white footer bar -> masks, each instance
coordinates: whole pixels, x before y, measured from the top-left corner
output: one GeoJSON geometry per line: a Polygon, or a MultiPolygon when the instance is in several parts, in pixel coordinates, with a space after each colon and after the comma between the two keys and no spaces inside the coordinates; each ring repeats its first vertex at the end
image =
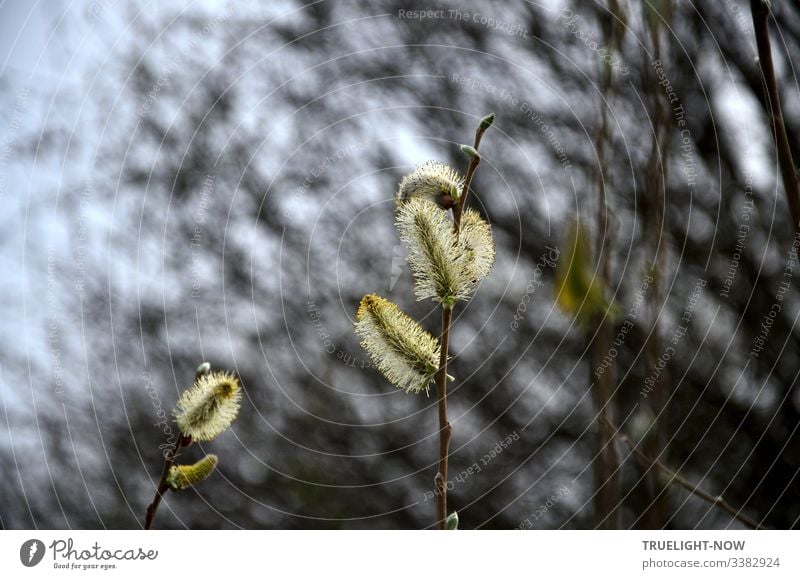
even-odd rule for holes
{"type": "Polygon", "coordinates": [[[3,577],[80,577],[88,575],[107,578],[186,577],[234,579],[235,575],[260,577],[395,578],[415,579],[440,573],[443,578],[492,577],[504,572],[530,577],[612,576],[616,578],[639,577],[767,578],[800,577],[800,531],[622,531],[614,532],[590,531],[253,531],[5,531],[0,532],[0,569],[3,577]]]}

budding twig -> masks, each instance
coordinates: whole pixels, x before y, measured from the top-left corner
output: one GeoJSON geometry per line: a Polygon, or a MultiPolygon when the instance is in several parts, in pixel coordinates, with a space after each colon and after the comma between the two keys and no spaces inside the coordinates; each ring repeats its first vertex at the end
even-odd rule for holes
{"type": "MultiPolygon", "coordinates": [[[[440,340],[441,350],[439,369],[435,377],[438,399],[439,439],[439,455],[438,472],[435,478],[435,482],[437,494],[437,519],[438,529],[446,530],[447,512],[447,477],[450,441],[452,437],[453,428],[448,419],[447,412],[447,370],[450,330],[452,321],[453,305],[442,304],[442,328],[440,340]]],[[[478,151],[483,135],[492,124],[495,117],[493,113],[483,118],[475,134],[474,144],[472,148],[462,149],[470,158],[469,164],[461,194],[453,207],[454,229],[458,234],[461,224],[461,218],[463,213],[473,177],[480,162],[480,155],[478,151]]]]}
{"type": "Polygon", "coordinates": [[[239,410],[239,400],[241,396],[238,380],[232,374],[221,372],[212,373],[210,364],[205,362],[197,368],[194,380],[194,386],[181,395],[176,413],[176,420],[181,429],[181,434],[173,449],[164,453],[164,463],[153,500],[147,508],[144,520],[144,529],[150,529],[164,494],[169,488],[177,490],[191,486],[207,477],[217,464],[217,457],[213,455],[206,456],[203,460],[188,467],[182,465],[170,478],[170,472],[182,450],[191,444],[193,439],[201,441],[210,440],[228,429],[239,410]]]}
{"type": "Polygon", "coordinates": [[[167,479],[170,469],[180,454],[181,449],[191,444],[191,438],[181,435],[173,451],[168,453],[165,459],[161,475],[154,498],[146,510],[145,523],[144,528],[147,530],[151,529],[154,518],[164,494],[168,488],[167,479]]]}

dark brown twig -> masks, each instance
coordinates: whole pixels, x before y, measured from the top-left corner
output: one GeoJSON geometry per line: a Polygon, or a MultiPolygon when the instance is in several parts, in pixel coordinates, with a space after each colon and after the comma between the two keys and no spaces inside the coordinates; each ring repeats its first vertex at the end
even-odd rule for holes
{"type": "MultiPolygon", "coordinates": [[[[597,490],[596,509],[596,518],[600,527],[610,529],[617,528],[617,515],[619,503],[619,479],[618,458],[613,442],[613,432],[608,431],[604,420],[613,418],[613,394],[615,387],[615,373],[613,364],[602,373],[596,371],[609,351],[613,338],[611,321],[606,310],[594,316],[590,328],[595,330],[593,335],[589,333],[590,380],[592,384],[592,395],[597,408],[599,435],[597,439],[598,459],[594,469],[597,490]]],[[[596,141],[598,164],[596,173],[598,197],[596,217],[597,228],[595,242],[598,262],[596,276],[604,292],[608,286],[611,248],[610,234],[608,225],[609,212],[604,171],[608,141],[608,110],[612,87],[612,68],[606,65],[603,70],[601,88],[603,99],[601,122],[596,141]]]]}
{"type": "Polygon", "coordinates": [[[156,493],[151,504],[147,507],[145,521],[145,530],[151,529],[154,518],[164,494],[167,490],[167,477],[170,469],[180,454],[180,450],[191,443],[191,438],[181,435],[173,451],[166,455],[160,479],[157,488],[156,493]]]}
{"type": "Polygon", "coordinates": [[[693,484],[658,460],[647,455],[626,435],[620,432],[616,426],[610,423],[608,425],[622,442],[627,445],[636,456],[640,460],[649,468],[655,467],[668,475],[669,479],[666,484],[677,484],[692,494],[723,510],[730,515],[750,528],[758,530],[765,529],[762,525],[732,506],[721,496],[714,496],[693,484]]]}
{"type": "Polygon", "coordinates": [[[677,484],[696,496],[725,511],[736,519],[753,529],[764,529],[759,523],[742,513],[729,504],[722,496],[714,496],[695,485],[694,485],[659,461],[646,455],[638,448],[636,444],[625,435],[621,433],[620,438],[632,451],[637,457],[648,465],[653,466],[667,474],[669,478],[668,484],[677,484]]]}
{"type": "Polygon", "coordinates": [[[774,68],[768,24],[770,12],[770,3],[766,0],[751,0],[751,9],[755,32],[759,59],[759,65],[761,70],[766,103],[769,109],[770,123],[773,134],[786,195],[793,223],[793,232],[800,232],[800,180],[793,158],[781,106],[779,90],[774,68]]]}
{"type": "MultiPolygon", "coordinates": [[[[597,528],[614,529],[618,528],[621,499],[619,459],[614,443],[614,432],[606,427],[608,421],[613,420],[615,405],[614,394],[617,388],[616,359],[607,359],[612,348],[614,321],[607,309],[592,315],[587,340],[590,360],[589,379],[598,418],[596,444],[597,460],[593,466],[596,486],[595,511],[597,528]],[[603,366],[605,371],[598,371],[603,366]]],[[[600,114],[600,125],[596,135],[596,146],[598,163],[595,173],[597,188],[595,251],[597,259],[596,278],[604,294],[608,292],[614,243],[613,213],[608,202],[608,190],[612,188],[613,173],[607,171],[609,154],[613,152],[613,142],[609,117],[615,90],[614,67],[604,60],[601,64],[600,79],[601,109],[600,114]]],[[[620,46],[626,29],[621,23],[624,19],[621,6],[615,0],[608,3],[608,12],[600,22],[603,39],[612,49],[621,53],[620,46]]]]}
{"type": "MultiPolygon", "coordinates": [[[[648,67],[652,92],[653,110],[653,135],[652,148],[646,171],[645,191],[648,196],[646,221],[649,232],[647,243],[652,274],[650,289],[645,298],[650,325],[644,347],[645,353],[645,364],[647,375],[653,377],[653,384],[648,400],[652,421],[644,447],[649,455],[659,455],[661,451],[665,404],[669,387],[667,371],[656,371],[663,346],[661,332],[660,311],[664,301],[662,279],[665,269],[666,248],[665,237],[668,230],[664,213],[669,161],[669,106],[652,68],[648,67]]],[[[657,529],[663,527],[667,507],[664,496],[658,492],[657,472],[651,471],[641,483],[648,506],[643,514],[643,524],[646,528],[657,529]]],[[[650,40],[655,61],[660,62],[662,58],[662,34],[664,27],[660,19],[654,19],[650,27],[650,40]]],[[[662,18],[669,18],[672,3],[666,2],[661,5],[663,11],[662,18]]]]}

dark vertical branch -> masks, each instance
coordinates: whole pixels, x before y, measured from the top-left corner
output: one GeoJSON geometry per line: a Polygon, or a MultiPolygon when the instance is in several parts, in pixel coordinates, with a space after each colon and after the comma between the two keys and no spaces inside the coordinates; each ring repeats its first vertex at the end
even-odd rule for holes
{"type": "Polygon", "coordinates": [[[779,90],[774,68],[769,31],[770,2],[766,0],[751,0],[751,10],[753,19],[763,86],[769,116],[786,195],[793,222],[793,232],[800,232],[800,182],[796,165],[793,158],[781,106],[779,90]]]}
{"type": "MultiPolygon", "coordinates": [[[[653,137],[652,148],[647,168],[645,193],[648,197],[646,222],[649,235],[647,242],[652,281],[647,299],[647,308],[650,325],[645,348],[645,375],[653,378],[652,388],[648,395],[647,401],[651,421],[643,443],[646,453],[652,456],[658,456],[662,453],[663,439],[664,407],[668,385],[666,370],[656,371],[662,352],[661,326],[659,312],[664,303],[663,286],[666,252],[665,234],[667,230],[664,211],[667,179],[669,123],[669,106],[649,65],[653,107],[653,137]]],[[[645,510],[642,516],[643,527],[653,529],[661,528],[666,520],[667,494],[661,492],[658,469],[646,470],[642,484],[645,510]]],[[[662,61],[662,24],[659,18],[668,18],[670,6],[667,2],[664,6],[664,13],[650,19],[650,37],[654,61],[662,61]]]]}
{"type": "Polygon", "coordinates": [[[607,368],[603,374],[599,374],[595,371],[601,364],[611,345],[612,329],[609,321],[602,321],[597,328],[594,338],[590,346],[591,376],[593,380],[593,397],[598,413],[598,424],[597,459],[595,465],[595,478],[597,490],[595,511],[597,528],[616,529],[619,525],[620,484],[619,479],[619,459],[614,443],[614,433],[608,426],[604,419],[613,419],[613,396],[615,385],[615,374],[612,368],[607,368]]]}
{"type": "MultiPolygon", "coordinates": [[[[614,433],[608,428],[607,420],[613,420],[613,395],[615,388],[615,374],[613,365],[601,373],[596,372],[611,347],[613,336],[613,329],[606,310],[596,315],[590,327],[595,329],[589,345],[591,365],[590,370],[590,379],[593,386],[593,396],[596,406],[599,420],[598,457],[595,467],[595,473],[597,489],[597,504],[596,513],[598,527],[613,529],[618,527],[617,513],[619,504],[618,458],[614,444],[614,433]]],[[[607,288],[610,257],[609,216],[603,170],[605,165],[607,133],[606,104],[603,108],[601,127],[597,140],[599,166],[598,171],[598,199],[596,221],[597,228],[595,244],[598,260],[597,275],[604,292],[607,288]]],[[[604,83],[604,93],[608,85],[604,83]]]]}
{"type": "MultiPolygon", "coordinates": [[[[607,311],[597,314],[589,328],[595,329],[589,346],[590,356],[590,382],[593,386],[593,396],[598,417],[597,459],[594,470],[597,491],[595,509],[596,527],[607,529],[619,528],[620,485],[619,476],[619,459],[614,443],[614,432],[609,426],[614,419],[614,393],[616,389],[615,361],[610,363],[601,374],[597,372],[612,346],[613,326],[607,311]]],[[[611,176],[604,173],[609,145],[609,127],[608,110],[613,94],[613,69],[608,63],[603,62],[601,76],[601,119],[596,141],[598,164],[596,173],[598,197],[596,211],[596,231],[597,275],[600,287],[607,292],[610,276],[611,238],[609,225],[610,215],[607,199],[607,180],[611,176]]],[[[612,15],[611,36],[615,28],[612,15]]]]}

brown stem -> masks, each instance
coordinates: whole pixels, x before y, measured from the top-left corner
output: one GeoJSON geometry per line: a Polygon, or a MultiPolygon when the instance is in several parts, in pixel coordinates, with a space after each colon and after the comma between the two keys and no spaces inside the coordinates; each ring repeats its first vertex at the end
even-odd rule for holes
{"type": "MultiPolygon", "coordinates": [[[[618,456],[613,442],[614,434],[605,426],[613,417],[614,404],[613,398],[616,382],[614,361],[602,374],[595,371],[601,367],[612,345],[613,327],[606,311],[596,316],[590,327],[595,330],[589,346],[590,360],[590,380],[592,384],[592,393],[598,414],[597,461],[594,467],[595,484],[597,489],[595,514],[598,528],[613,529],[618,528],[618,511],[620,502],[618,456]]],[[[600,127],[596,139],[598,166],[596,173],[598,197],[596,217],[597,228],[595,242],[597,253],[597,278],[604,292],[608,286],[610,265],[611,245],[606,185],[604,170],[606,166],[606,152],[609,139],[608,130],[608,113],[613,87],[611,66],[605,65],[602,72],[601,87],[603,98],[600,127]]]]}
{"type": "MultiPolygon", "coordinates": [[[[438,470],[435,480],[437,511],[437,525],[440,530],[444,530],[447,516],[447,478],[450,442],[453,430],[447,415],[447,366],[449,354],[449,338],[453,312],[453,306],[443,305],[442,312],[442,328],[440,338],[441,353],[438,371],[435,376],[438,400],[439,443],[439,455],[438,470]]],[[[480,162],[480,156],[477,152],[484,134],[491,125],[494,119],[493,114],[484,118],[476,131],[473,148],[475,153],[471,156],[462,192],[453,208],[454,228],[457,234],[460,229],[461,218],[474,175],[480,162]]]]}
{"type": "MultiPolygon", "coordinates": [[[[714,496],[693,484],[669,468],[658,460],[650,457],[640,450],[637,445],[626,435],[619,433],[619,437],[643,463],[649,467],[655,467],[667,474],[669,478],[668,484],[677,484],[696,496],[723,510],[750,528],[758,530],[764,528],[761,524],[740,512],[732,506],[720,496],[714,496]]],[[[614,432],[619,432],[615,428],[614,432]]]]}
{"type": "Polygon", "coordinates": [[[452,435],[452,427],[448,420],[447,413],[447,368],[450,330],[452,319],[452,308],[443,307],[442,314],[441,350],[439,368],[435,377],[437,386],[438,400],[439,443],[439,455],[438,472],[435,479],[436,486],[438,527],[441,530],[445,529],[445,523],[447,515],[447,483],[449,446],[452,435]]]}
{"type": "Polygon", "coordinates": [[[777,155],[782,175],[785,191],[793,222],[793,232],[800,232],[800,180],[793,158],[781,106],[779,90],[775,73],[770,42],[768,21],[770,12],[769,2],[765,0],[751,0],[751,9],[755,32],[766,103],[769,108],[770,122],[777,151],[777,155]]]}
{"type": "Polygon", "coordinates": [[[595,373],[595,369],[602,366],[603,360],[611,346],[611,326],[606,322],[600,322],[590,348],[591,372],[594,380],[592,390],[594,401],[597,408],[599,436],[597,442],[598,459],[595,468],[595,481],[597,489],[596,516],[598,528],[611,529],[618,529],[619,489],[619,461],[613,441],[614,433],[607,425],[613,416],[612,411],[614,380],[614,373],[611,367],[602,374],[595,373]]]}
{"type": "Polygon", "coordinates": [[[154,498],[150,505],[147,507],[145,519],[145,530],[150,530],[157,510],[163,497],[163,493],[167,491],[167,485],[166,481],[170,469],[179,455],[181,449],[187,446],[191,443],[191,438],[181,435],[178,440],[174,449],[166,455],[161,475],[154,498]]]}

